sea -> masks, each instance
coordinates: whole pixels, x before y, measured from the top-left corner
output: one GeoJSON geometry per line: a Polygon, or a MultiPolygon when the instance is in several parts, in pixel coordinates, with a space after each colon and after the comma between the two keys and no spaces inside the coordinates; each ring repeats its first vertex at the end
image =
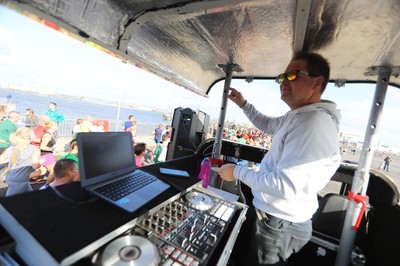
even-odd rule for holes
{"type": "Polygon", "coordinates": [[[14,109],[24,115],[27,108],[31,108],[37,116],[45,114],[49,107],[49,102],[55,102],[57,105],[57,109],[63,114],[66,119],[75,119],[80,118],[84,119],[88,115],[94,119],[109,120],[120,120],[122,125],[123,122],[128,120],[128,116],[132,114],[134,115],[137,122],[137,135],[151,135],[153,129],[155,129],[158,124],[166,125],[172,123],[163,119],[163,114],[160,112],[120,107],[119,115],[119,119],[118,119],[118,108],[117,103],[114,105],[97,102],[92,102],[74,99],[60,96],[39,94],[32,92],[18,90],[0,89],[0,98],[8,99],[9,102],[15,103],[16,109],[14,109]]]}

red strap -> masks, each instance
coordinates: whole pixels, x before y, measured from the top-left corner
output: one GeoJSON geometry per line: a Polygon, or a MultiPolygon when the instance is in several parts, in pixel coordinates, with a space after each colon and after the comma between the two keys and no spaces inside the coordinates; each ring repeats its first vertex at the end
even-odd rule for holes
{"type": "Polygon", "coordinates": [[[353,227],[354,230],[357,231],[360,225],[362,217],[363,217],[366,206],[367,199],[368,197],[367,195],[363,196],[359,194],[355,194],[351,191],[349,191],[348,195],[348,199],[357,202],[355,203],[360,203],[362,204],[361,209],[357,218],[357,220],[354,226],[353,227]]]}

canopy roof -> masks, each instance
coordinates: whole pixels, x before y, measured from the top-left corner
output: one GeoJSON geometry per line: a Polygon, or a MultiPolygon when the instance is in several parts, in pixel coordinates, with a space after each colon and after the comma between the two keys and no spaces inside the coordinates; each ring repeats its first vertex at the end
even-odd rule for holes
{"type": "Polygon", "coordinates": [[[398,75],[400,71],[400,2],[396,0],[327,0],[323,1],[301,0],[276,0],[254,1],[226,0],[215,1],[171,0],[18,0],[0,0],[4,4],[28,11],[68,31],[78,35],[83,41],[97,44],[127,61],[200,94],[206,95],[213,84],[226,76],[221,66],[229,63],[237,65],[232,78],[273,78],[283,71],[294,52],[303,50],[319,52],[331,62],[331,81],[364,82],[375,82],[377,77],[371,67],[384,66],[391,67],[394,75],[390,80],[391,85],[400,87],[400,79],[398,75]]]}

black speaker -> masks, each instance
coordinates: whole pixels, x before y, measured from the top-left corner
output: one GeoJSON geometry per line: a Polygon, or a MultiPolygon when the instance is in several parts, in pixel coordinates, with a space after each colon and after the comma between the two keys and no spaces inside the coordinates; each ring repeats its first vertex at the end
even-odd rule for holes
{"type": "Polygon", "coordinates": [[[172,132],[170,141],[168,145],[167,156],[167,160],[169,160],[189,155],[194,154],[198,147],[201,142],[205,140],[208,131],[209,123],[210,118],[209,115],[199,110],[194,110],[187,108],[178,107],[174,111],[172,123],[172,132]]]}

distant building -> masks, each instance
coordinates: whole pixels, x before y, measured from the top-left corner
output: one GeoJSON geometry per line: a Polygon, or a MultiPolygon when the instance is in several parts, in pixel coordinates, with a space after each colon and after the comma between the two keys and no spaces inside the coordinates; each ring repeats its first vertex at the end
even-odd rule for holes
{"type": "Polygon", "coordinates": [[[349,152],[354,149],[356,150],[360,150],[362,147],[364,139],[364,135],[348,132],[341,131],[339,135],[340,147],[343,151],[349,151],[349,152]]]}
{"type": "MultiPolygon", "coordinates": [[[[354,148],[357,150],[361,150],[362,147],[364,142],[364,135],[359,134],[350,132],[346,132],[342,131],[339,136],[340,144],[341,149],[345,151],[350,151],[354,148]]],[[[394,151],[387,145],[381,145],[380,143],[380,139],[378,139],[377,142],[374,147],[372,147],[374,151],[385,153],[396,153],[396,151],[394,151]]]]}

